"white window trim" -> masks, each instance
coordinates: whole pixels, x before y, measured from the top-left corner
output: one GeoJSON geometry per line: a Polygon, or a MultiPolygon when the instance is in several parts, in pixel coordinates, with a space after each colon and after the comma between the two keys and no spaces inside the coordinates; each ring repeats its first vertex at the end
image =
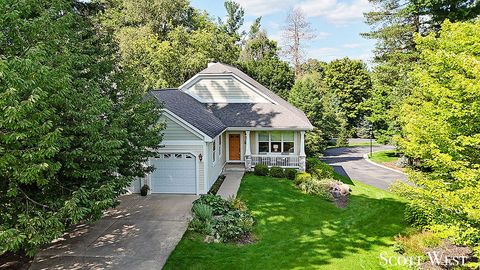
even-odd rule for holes
{"type": "Polygon", "coordinates": [[[297,146],[296,139],[296,135],[294,131],[294,136],[293,140],[289,141],[291,140],[284,141],[284,133],[287,132],[292,132],[290,131],[281,131],[281,142],[280,140],[281,146],[281,152],[275,153],[277,152],[271,152],[271,145],[272,141],[271,137],[271,133],[276,131],[263,131],[261,132],[267,133],[269,138],[268,141],[268,152],[260,152],[260,145],[259,147],[260,142],[267,142],[265,141],[260,141],[259,138],[259,133],[262,133],[260,132],[256,132],[256,139],[257,153],[259,154],[264,153],[268,155],[274,154],[285,155],[295,155],[295,151],[297,146]],[[293,142],[293,146],[294,150],[293,153],[287,152],[289,153],[284,153],[283,144],[285,142],[293,142]]]}

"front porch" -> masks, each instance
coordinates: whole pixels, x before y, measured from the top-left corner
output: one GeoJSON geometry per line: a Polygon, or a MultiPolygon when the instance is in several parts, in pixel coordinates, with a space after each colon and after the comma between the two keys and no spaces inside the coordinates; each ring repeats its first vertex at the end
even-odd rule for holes
{"type": "Polygon", "coordinates": [[[270,167],[275,166],[286,168],[293,168],[305,171],[305,131],[299,130],[255,130],[231,131],[226,131],[226,139],[227,163],[231,163],[244,164],[246,170],[251,171],[254,166],[258,164],[263,164],[270,167]]]}

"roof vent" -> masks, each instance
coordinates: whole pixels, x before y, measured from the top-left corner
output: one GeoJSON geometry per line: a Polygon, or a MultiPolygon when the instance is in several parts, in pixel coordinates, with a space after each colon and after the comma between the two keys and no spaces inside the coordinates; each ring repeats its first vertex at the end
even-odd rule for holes
{"type": "Polygon", "coordinates": [[[207,66],[208,67],[210,67],[214,65],[215,64],[217,63],[213,62],[209,62],[207,66]]]}

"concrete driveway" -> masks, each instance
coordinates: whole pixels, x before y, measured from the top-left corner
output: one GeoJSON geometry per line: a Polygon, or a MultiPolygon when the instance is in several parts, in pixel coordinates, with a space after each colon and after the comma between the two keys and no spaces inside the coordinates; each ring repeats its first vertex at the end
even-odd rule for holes
{"type": "MultiPolygon", "coordinates": [[[[390,185],[397,180],[408,182],[405,174],[380,167],[370,163],[363,159],[364,154],[369,153],[370,149],[367,145],[359,147],[347,147],[327,149],[324,153],[322,160],[333,167],[335,171],[352,179],[387,191],[390,185]]],[[[387,146],[383,145],[381,146],[373,146],[373,152],[378,151],[396,149],[392,146],[387,146]]]]}
{"type": "Polygon", "coordinates": [[[191,216],[191,204],[198,197],[193,195],[168,195],[152,194],[146,197],[135,194],[120,197],[121,203],[117,208],[107,211],[102,219],[91,225],[79,225],[37,255],[30,269],[161,269],[169,256],[182,237],[188,225],[188,221],[191,216]]]}

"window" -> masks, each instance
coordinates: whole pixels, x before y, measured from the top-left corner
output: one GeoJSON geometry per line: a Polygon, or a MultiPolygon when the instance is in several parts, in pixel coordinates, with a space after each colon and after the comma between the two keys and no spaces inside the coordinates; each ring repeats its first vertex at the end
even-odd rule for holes
{"type": "Polygon", "coordinates": [[[223,152],[222,145],[223,135],[222,133],[219,137],[219,156],[222,156],[222,150],[223,152]]]}
{"type": "Polygon", "coordinates": [[[287,153],[294,153],[294,133],[293,131],[291,132],[285,132],[283,133],[282,146],[282,152],[287,153]]]}
{"type": "Polygon", "coordinates": [[[258,142],[259,140],[258,146],[259,152],[262,153],[269,152],[269,134],[266,132],[260,132],[258,136],[258,142]]]}
{"type": "Polygon", "coordinates": [[[281,154],[279,153],[285,154],[294,153],[294,132],[290,131],[286,132],[275,131],[273,132],[260,132],[258,135],[258,149],[259,153],[272,153],[281,154]]]}
{"type": "Polygon", "coordinates": [[[216,139],[214,139],[213,142],[212,149],[213,147],[212,156],[213,154],[212,158],[212,161],[215,162],[216,158],[216,139]]]}

